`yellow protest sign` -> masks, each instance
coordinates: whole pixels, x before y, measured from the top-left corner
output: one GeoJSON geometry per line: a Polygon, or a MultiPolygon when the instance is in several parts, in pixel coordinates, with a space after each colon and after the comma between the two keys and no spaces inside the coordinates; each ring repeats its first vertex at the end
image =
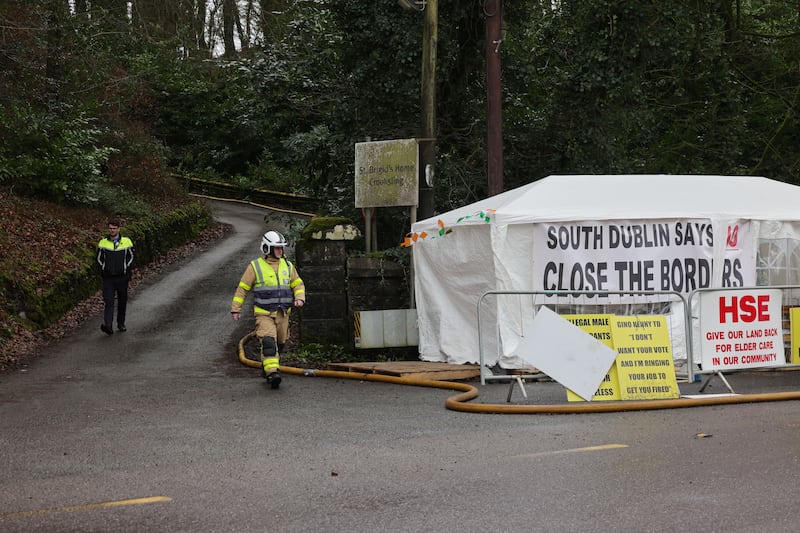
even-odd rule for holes
{"type": "Polygon", "coordinates": [[[791,344],[791,357],[790,361],[792,364],[796,364],[800,363],[800,307],[793,307],[789,309],[791,344]]]}
{"type": "Polygon", "coordinates": [[[680,398],[680,392],[677,385],[669,335],[666,320],[663,316],[637,316],[633,317],[615,316],[611,324],[614,347],[618,354],[615,365],[617,367],[621,399],[626,400],[661,399],[680,398]]]}
{"type": "MultiPolygon", "coordinates": [[[[565,319],[583,330],[610,348],[614,348],[611,325],[614,314],[580,314],[578,315],[560,315],[565,319]]],[[[616,364],[613,364],[606,375],[597,391],[592,397],[592,401],[621,400],[616,364]]],[[[567,395],[568,401],[585,401],[582,397],[567,388],[567,395]]]]}

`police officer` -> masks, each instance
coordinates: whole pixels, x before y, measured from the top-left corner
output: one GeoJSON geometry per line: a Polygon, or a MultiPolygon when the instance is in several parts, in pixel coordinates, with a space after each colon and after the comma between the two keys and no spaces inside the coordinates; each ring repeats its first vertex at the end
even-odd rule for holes
{"type": "Polygon", "coordinates": [[[130,238],[120,236],[120,223],[115,219],[110,219],[108,223],[108,235],[99,241],[97,259],[103,279],[104,321],[99,329],[108,335],[113,334],[114,305],[115,295],[117,300],[117,330],[121,332],[127,331],[125,325],[128,294],[128,285],[134,260],[134,245],[130,238]]]}
{"type": "Polygon", "coordinates": [[[279,369],[279,357],[289,337],[289,316],[292,307],[302,307],[305,302],[305,290],[303,282],[293,264],[283,257],[284,248],[287,244],[283,235],[276,231],[268,231],[262,237],[261,250],[264,255],[250,262],[244,271],[234,295],[231,308],[232,320],[240,320],[241,310],[248,292],[252,289],[254,295],[255,333],[258,340],[263,374],[271,388],[277,389],[281,381],[279,369]]]}

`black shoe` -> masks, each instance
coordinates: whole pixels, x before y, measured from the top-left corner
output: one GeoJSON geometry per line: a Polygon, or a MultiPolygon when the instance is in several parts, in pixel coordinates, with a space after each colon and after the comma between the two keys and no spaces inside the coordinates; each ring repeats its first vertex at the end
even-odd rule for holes
{"type": "Polygon", "coordinates": [[[266,378],[267,382],[272,389],[278,389],[280,385],[281,381],[281,376],[279,371],[275,371],[268,374],[266,374],[266,378]]]}
{"type": "Polygon", "coordinates": [[[111,335],[113,334],[113,330],[111,327],[104,324],[101,324],[100,328],[102,332],[106,333],[107,335],[111,335]]]}
{"type": "Polygon", "coordinates": [[[124,332],[128,330],[124,324],[118,324],[117,329],[120,332],[124,332]]]}

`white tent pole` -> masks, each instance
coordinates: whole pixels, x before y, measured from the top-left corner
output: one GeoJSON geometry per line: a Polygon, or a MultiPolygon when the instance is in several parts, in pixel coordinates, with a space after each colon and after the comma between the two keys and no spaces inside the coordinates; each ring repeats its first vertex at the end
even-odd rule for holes
{"type": "MultiPolygon", "coordinates": [[[[410,300],[409,309],[415,309],[415,283],[414,258],[414,248],[412,244],[410,247],[411,252],[409,272],[410,284],[409,290],[410,294],[410,300]]],[[[417,206],[411,206],[409,215],[410,217],[410,227],[416,222],[417,206]]]]}

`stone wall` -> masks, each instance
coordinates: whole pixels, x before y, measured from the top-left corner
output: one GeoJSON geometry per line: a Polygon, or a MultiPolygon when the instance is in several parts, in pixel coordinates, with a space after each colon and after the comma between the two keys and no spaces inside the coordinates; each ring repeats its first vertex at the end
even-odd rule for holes
{"type": "Polygon", "coordinates": [[[388,259],[369,257],[348,257],[348,247],[359,235],[358,230],[351,226],[338,224],[334,230],[306,232],[296,246],[296,257],[298,266],[305,284],[308,303],[300,312],[300,338],[302,343],[336,344],[353,349],[353,312],[359,311],[409,308],[410,300],[406,274],[402,266],[388,259]]]}
{"type": "MultiPolygon", "coordinates": [[[[74,249],[75,267],[42,287],[20,286],[0,275],[0,289],[5,295],[7,307],[4,311],[13,316],[22,317],[29,328],[33,330],[44,328],[56,321],[80,302],[98,291],[102,284],[96,261],[96,240],[74,249]]],[[[143,267],[162,254],[190,240],[213,222],[210,210],[203,202],[194,202],[162,216],[154,217],[123,228],[123,234],[133,239],[136,250],[136,266],[143,267]]]]}
{"type": "Polygon", "coordinates": [[[402,266],[390,260],[384,258],[362,257],[351,257],[347,259],[348,291],[348,310],[351,314],[356,311],[395,309],[405,309],[409,307],[410,301],[408,287],[405,272],[402,266]]]}
{"type": "Polygon", "coordinates": [[[346,244],[344,240],[304,239],[297,244],[296,249],[298,267],[305,285],[308,304],[300,310],[300,338],[303,343],[338,344],[346,346],[352,336],[347,320],[346,261],[346,244]]]}

